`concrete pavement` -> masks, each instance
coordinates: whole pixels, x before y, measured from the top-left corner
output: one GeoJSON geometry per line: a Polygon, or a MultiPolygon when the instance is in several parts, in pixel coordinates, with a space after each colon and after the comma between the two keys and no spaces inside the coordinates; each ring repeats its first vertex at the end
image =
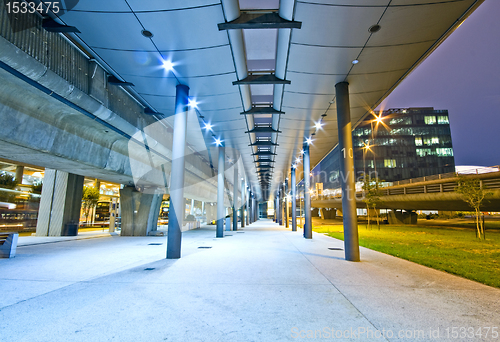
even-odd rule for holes
{"type": "Polygon", "coordinates": [[[182,259],[165,260],[166,237],[123,237],[107,235],[100,238],[63,241],[55,243],[33,244],[21,243],[14,259],[0,259],[0,335],[2,341],[268,341],[320,340],[365,341],[500,341],[493,332],[500,329],[500,290],[390,256],[362,248],[361,253],[362,262],[354,263],[343,260],[343,242],[315,233],[312,240],[303,239],[301,230],[293,232],[267,220],[261,220],[236,232],[226,232],[224,239],[216,239],[214,227],[183,232],[182,259]]]}

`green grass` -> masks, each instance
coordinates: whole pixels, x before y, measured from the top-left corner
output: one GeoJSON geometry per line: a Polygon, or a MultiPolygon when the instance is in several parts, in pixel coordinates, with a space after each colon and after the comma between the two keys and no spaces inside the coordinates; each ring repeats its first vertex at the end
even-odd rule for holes
{"type": "MultiPolygon", "coordinates": [[[[474,230],[462,229],[433,228],[412,226],[392,226],[382,225],[379,231],[376,226],[369,230],[360,224],[359,229],[359,238],[361,246],[411,261],[423,265],[454,274],[492,286],[500,288],[500,232],[487,232],[486,240],[481,241],[476,238],[474,230]]],[[[324,225],[313,229],[317,232],[323,233],[338,239],[343,240],[342,224],[324,225]]]]}

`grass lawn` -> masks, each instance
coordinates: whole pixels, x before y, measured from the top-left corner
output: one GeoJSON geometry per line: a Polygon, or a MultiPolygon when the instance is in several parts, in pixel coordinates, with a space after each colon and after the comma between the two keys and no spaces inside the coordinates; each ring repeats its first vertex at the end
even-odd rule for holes
{"type": "MultiPolygon", "coordinates": [[[[464,229],[456,229],[434,228],[414,226],[402,226],[382,225],[379,231],[376,226],[369,230],[360,224],[359,229],[359,238],[361,246],[411,261],[423,265],[454,274],[492,286],[500,288],[500,232],[486,232],[486,241],[481,241],[476,238],[474,230],[464,229]]],[[[319,233],[324,233],[332,237],[343,240],[343,229],[341,224],[317,226],[313,230],[319,233]]]]}

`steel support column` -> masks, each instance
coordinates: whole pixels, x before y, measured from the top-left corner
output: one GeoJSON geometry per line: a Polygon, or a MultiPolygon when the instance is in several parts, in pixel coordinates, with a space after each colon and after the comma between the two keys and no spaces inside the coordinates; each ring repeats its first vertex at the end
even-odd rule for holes
{"type": "Polygon", "coordinates": [[[232,227],[233,231],[237,231],[238,221],[238,208],[237,204],[238,190],[238,171],[237,164],[234,164],[233,169],[234,167],[233,190],[233,201],[232,212],[233,222],[232,227]]]}
{"type": "Polygon", "coordinates": [[[288,195],[288,177],[285,181],[285,196],[284,194],[285,202],[285,227],[288,228],[289,228],[289,214],[288,195]]]}
{"type": "Polygon", "coordinates": [[[224,198],[224,180],[225,154],[225,150],[223,146],[219,146],[218,157],[218,170],[217,193],[217,214],[216,237],[221,239],[224,235],[224,221],[225,217],[224,198]]]}
{"type": "MultiPolygon", "coordinates": [[[[246,194],[247,211],[246,218],[246,225],[248,226],[250,223],[249,219],[251,214],[250,209],[250,191],[251,190],[247,189],[246,194]]],[[[245,187],[246,189],[246,184],[245,187]]]]}
{"type": "Polygon", "coordinates": [[[246,192],[245,183],[244,179],[242,179],[241,184],[241,226],[242,228],[245,227],[245,211],[246,201],[245,196],[246,198],[246,192]]]}
{"type": "Polygon", "coordinates": [[[175,112],[173,132],[172,157],[171,167],[170,196],[167,248],[167,259],[176,259],[181,257],[181,244],[182,234],[181,229],[183,222],[185,211],[184,188],[185,157],[186,134],[188,114],[188,101],[189,87],[180,84],[176,86],[176,93],[175,112]]]}
{"type": "Polygon", "coordinates": [[[355,181],[353,157],[352,132],[350,113],[349,91],[347,82],[342,82],[335,85],[336,92],[337,112],[340,158],[340,164],[342,196],[342,209],[343,215],[344,237],[345,259],[351,261],[360,261],[358,233],[356,209],[355,186],[355,181]]]}
{"type": "Polygon", "coordinates": [[[305,216],[304,229],[303,233],[305,238],[310,239],[312,238],[312,230],[311,207],[311,197],[310,190],[311,184],[310,169],[310,165],[309,144],[304,143],[303,148],[304,153],[303,156],[303,161],[304,183],[304,212],[305,216]]]}
{"type": "Polygon", "coordinates": [[[296,212],[296,169],[292,166],[291,173],[291,187],[292,207],[292,231],[297,231],[296,212]]]}
{"type": "Polygon", "coordinates": [[[285,192],[284,184],[283,183],[280,187],[280,225],[284,226],[285,224],[286,215],[285,214],[285,204],[284,199],[286,195],[285,192]]]}

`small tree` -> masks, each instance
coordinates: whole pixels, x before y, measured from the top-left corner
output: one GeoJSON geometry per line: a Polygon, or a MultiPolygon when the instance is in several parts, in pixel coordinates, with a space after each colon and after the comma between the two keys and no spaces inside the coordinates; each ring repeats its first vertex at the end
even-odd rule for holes
{"type": "Polygon", "coordinates": [[[380,197],[380,193],[379,189],[382,181],[377,177],[372,178],[369,174],[368,176],[365,175],[363,179],[363,188],[362,186],[364,197],[363,201],[366,203],[367,211],[367,230],[370,224],[370,208],[374,209],[376,214],[377,224],[380,230],[380,223],[378,214],[377,207],[381,202],[380,197]]]}
{"type": "Polygon", "coordinates": [[[96,206],[99,200],[100,196],[99,188],[84,186],[83,191],[82,200],[82,204],[84,211],[86,222],[88,222],[89,214],[90,214],[90,210],[96,206]]]}
{"type": "Polygon", "coordinates": [[[16,195],[9,192],[3,191],[1,189],[13,189],[19,184],[15,181],[14,177],[6,173],[1,173],[0,175],[0,201],[5,202],[14,203],[15,201],[16,195]]]}
{"type": "Polygon", "coordinates": [[[17,186],[18,182],[15,180],[14,176],[12,176],[7,173],[3,173],[1,174],[0,175],[0,187],[9,189],[13,189],[17,186]]]}
{"type": "Polygon", "coordinates": [[[459,193],[464,201],[469,204],[470,207],[474,209],[476,216],[476,221],[477,235],[480,240],[484,234],[484,228],[482,222],[479,218],[480,214],[480,207],[485,197],[488,193],[481,187],[481,183],[479,179],[463,176],[459,176],[458,182],[458,186],[456,188],[456,192],[459,193]]]}

